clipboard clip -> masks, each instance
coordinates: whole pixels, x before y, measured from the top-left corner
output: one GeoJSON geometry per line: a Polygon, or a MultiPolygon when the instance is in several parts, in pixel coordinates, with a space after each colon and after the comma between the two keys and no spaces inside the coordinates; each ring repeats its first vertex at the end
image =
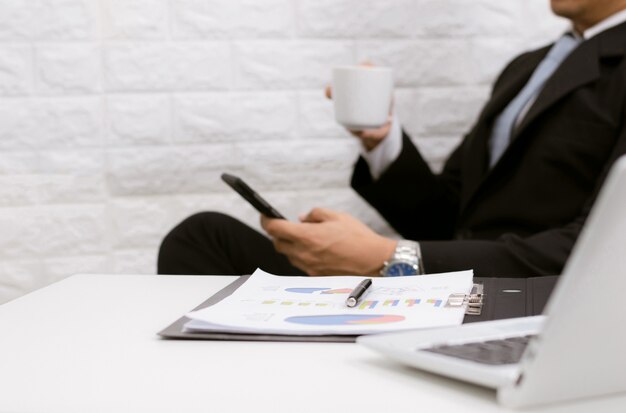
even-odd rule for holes
{"type": "Polygon", "coordinates": [[[455,293],[449,295],[446,305],[450,307],[465,307],[465,315],[481,315],[483,304],[483,284],[474,284],[470,293],[471,294],[455,293]]]}

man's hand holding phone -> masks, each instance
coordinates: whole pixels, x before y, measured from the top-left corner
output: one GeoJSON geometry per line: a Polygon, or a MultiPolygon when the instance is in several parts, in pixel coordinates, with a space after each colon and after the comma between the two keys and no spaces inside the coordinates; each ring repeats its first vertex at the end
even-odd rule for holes
{"type": "Polygon", "coordinates": [[[277,251],[287,256],[291,263],[311,276],[332,275],[378,275],[383,264],[393,253],[397,242],[377,234],[364,224],[348,214],[320,208],[316,208],[304,216],[300,217],[300,222],[290,222],[241,179],[229,174],[222,174],[222,179],[261,213],[261,225],[271,237],[277,251]]]}
{"type": "Polygon", "coordinates": [[[312,276],[337,275],[364,275],[377,276],[386,260],[393,255],[397,242],[377,234],[364,224],[348,214],[320,208],[315,208],[305,216],[301,217],[299,222],[294,222],[269,218],[265,216],[261,216],[261,225],[272,238],[276,250],[287,256],[291,263],[312,276]]]}

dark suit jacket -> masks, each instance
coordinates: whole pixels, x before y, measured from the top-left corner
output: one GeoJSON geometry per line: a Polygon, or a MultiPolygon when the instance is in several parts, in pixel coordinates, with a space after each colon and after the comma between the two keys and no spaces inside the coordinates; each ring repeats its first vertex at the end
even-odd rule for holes
{"type": "Polygon", "coordinates": [[[351,185],[405,238],[420,241],[425,269],[430,273],[473,268],[478,276],[528,276],[560,273],[583,225],[593,202],[609,168],[615,159],[626,152],[626,58],[626,24],[621,24],[582,43],[562,64],[548,81],[524,119],[514,132],[510,146],[495,166],[489,170],[487,145],[494,119],[519,92],[548,51],[548,47],[519,56],[507,66],[496,81],[491,97],[474,126],[447,161],[441,174],[433,174],[408,137],[404,135],[402,153],[377,181],[373,181],[366,163],[362,158],[356,163],[351,185]]]}

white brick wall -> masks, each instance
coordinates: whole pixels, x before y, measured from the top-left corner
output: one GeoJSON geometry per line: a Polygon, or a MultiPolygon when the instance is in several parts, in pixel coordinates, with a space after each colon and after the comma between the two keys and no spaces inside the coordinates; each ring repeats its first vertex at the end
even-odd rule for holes
{"type": "Polygon", "coordinates": [[[377,229],[390,233],[383,221],[348,188],[348,180],[358,147],[352,138],[333,122],[332,106],[321,94],[332,66],[368,60],[396,68],[396,106],[403,123],[436,169],[474,119],[489,92],[489,84],[508,59],[522,50],[548,42],[557,35],[565,23],[552,17],[545,0],[3,0],[0,4],[0,303],[77,272],[153,273],[159,240],[173,225],[191,213],[202,210],[225,210],[257,227],[258,215],[218,180],[223,170],[242,174],[291,218],[317,205],[350,211],[377,229]]]}

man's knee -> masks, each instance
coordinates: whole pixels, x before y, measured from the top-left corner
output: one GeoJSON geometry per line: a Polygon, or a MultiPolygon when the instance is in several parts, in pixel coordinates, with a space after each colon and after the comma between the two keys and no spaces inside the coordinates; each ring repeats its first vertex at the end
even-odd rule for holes
{"type": "Polygon", "coordinates": [[[221,237],[220,233],[227,233],[233,226],[238,224],[239,221],[225,214],[217,212],[209,211],[194,214],[186,218],[169,231],[162,241],[158,253],[158,273],[177,271],[176,268],[181,260],[187,260],[199,251],[206,250],[218,244],[221,237]]]}
{"type": "Polygon", "coordinates": [[[211,229],[218,229],[229,226],[238,221],[234,218],[228,215],[219,212],[210,211],[206,212],[200,212],[192,215],[185,219],[174,228],[171,232],[176,233],[185,233],[210,230],[211,229]]]}
{"type": "Polygon", "coordinates": [[[236,225],[239,221],[228,215],[218,212],[209,211],[207,212],[200,212],[192,215],[186,218],[174,227],[165,237],[161,245],[161,249],[169,247],[172,243],[189,242],[202,239],[211,238],[220,232],[236,225]]]}

